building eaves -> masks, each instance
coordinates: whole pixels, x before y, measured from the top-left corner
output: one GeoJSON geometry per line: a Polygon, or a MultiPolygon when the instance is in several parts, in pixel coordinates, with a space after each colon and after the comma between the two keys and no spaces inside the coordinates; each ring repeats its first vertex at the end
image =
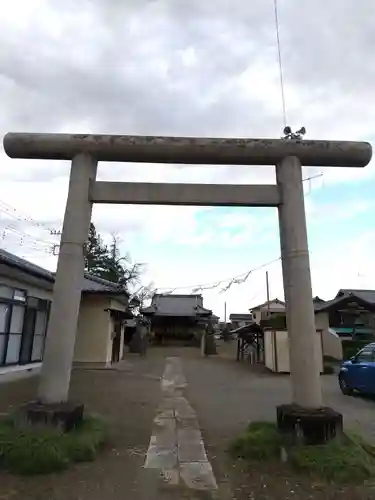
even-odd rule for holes
{"type": "MultiPolygon", "coordinates": [[[[32,263],[5,250],[0,249],[0,262],[1,262],[9,266],[20,270],[35,277],[41,278],[53,283],[55,280],[55,273],[32,263]]],[[[122,287],[110,281],[97,277],[85,272],[82,291],[85,293],[109,293],[119,295],[124,295],[129,296],[129,293],[122,287]]]]}

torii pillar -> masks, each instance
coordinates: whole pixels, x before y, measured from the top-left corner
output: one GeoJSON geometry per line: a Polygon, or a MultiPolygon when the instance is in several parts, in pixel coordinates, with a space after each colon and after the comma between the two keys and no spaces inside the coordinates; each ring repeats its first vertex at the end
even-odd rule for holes
{"type": "Polygon", "coordinates": [[[278,421],[280,429],[304,436],[311,442],[323,441],[335,434],[335,425],[343,425],[341,416],[323,406],[319,365],[314,355],[316,330],[313,305],[301,166],[342,167],[365,167],[371,159],[373,149],[367,142],[305,140],[299,139],[239,139],[124,136],[100,135],[8,133],[4,139],[5,152],[12,158],[62,160],[72,160],[72,167],[50,318],[47,335],[39,392],[40,403],[49,406],[67,402],[84,270],[84,244],[87,240],[92,203],[187,205],[210,206],[272,206],[278,208],[283,276],[290,349],[292,404],[278,407],[278,421]],[[96,181],[96,169],[98,161],[244,165],[276,165],[277,185],[224,185],[107,182],[96,181]],[[324,427],[322,421],[329,422],[324,427]]]}

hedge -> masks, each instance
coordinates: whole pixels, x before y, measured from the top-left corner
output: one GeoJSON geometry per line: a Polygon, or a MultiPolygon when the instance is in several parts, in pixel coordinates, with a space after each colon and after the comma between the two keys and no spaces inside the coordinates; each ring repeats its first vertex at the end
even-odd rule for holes
{"type": "Polygon", "coordinates": [[[344,361],[356,355],[357,352],[369,343],[369,341],[367,340],[342,340],[343,357],[344,361]]]}

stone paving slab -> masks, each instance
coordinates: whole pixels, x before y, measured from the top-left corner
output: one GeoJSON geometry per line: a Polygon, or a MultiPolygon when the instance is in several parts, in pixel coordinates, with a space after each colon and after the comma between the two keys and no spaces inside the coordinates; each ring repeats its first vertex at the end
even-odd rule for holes
{"type": "Polygon", "coordinates": [[[180,463],[180,476],[183,481],[188,488],[199,490],[217,490],[217,485],[212,469],[210,462],[191,462],[189,463],[180,463]]]}
{"type": "Polygon", "coordinates": [[[169,447],[164,447],[157,445],[150,444],[147,455],[144,467],[146,468],[167,469],[172,469],[177,466],[178,462],[178,457],[177,446],[169,447]]]}
{"type": "Polygon", "coordinates": [[[177,430],[178,454],[178,458],[179,462],[203,462],[208,460],[206,454],[201,432],[199,430],[192,428],[188,428],[184,427],[177,430]]]}
{"type": "Polygon", "coordinates": [[[175,416],[175,417],[177,424],[177,428],[180,429],[188,428],[191,429],[195,429],[199,430],[199,424],[196,416],[192,417],[191,416],[187,417],[175,416]]]}
{"type": "Polygon", "coordinates": [[[175,398],[175,414],[176,418],[196,418],[196,413],[189,403],[188,402],[184,397],[177,397],[179,398],[175,398]]]}
{"type": "Polygon", "coordinates": [[[144,467],[148,468],[159,469],[164,482],[171,486],[181,485],[190,490],[211,491],[217,489],[216,481],[206,453],[202,436],[199,426],[196,413],[183,394],[187,384],[182,370],[181,361],[177,358],[168,358],[161,384],[163,398],[158,407],[157,414],[154,420],[151,439],[144,467]]]}

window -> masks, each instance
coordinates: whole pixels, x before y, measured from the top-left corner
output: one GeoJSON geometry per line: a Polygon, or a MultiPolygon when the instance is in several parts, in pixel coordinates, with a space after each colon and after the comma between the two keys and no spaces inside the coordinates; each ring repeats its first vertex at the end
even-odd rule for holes
{"type": "Polygon", "coordinates": [[[9,310],[10,308],[8,304],[1,304],[0,302],[0,335],[3,333],[5,333],[6,329],[7,318],[9,313],[9,310]]]}
{"type": "Polygon", "coordinates": [[[34,337],[32,350],[31,361],[34,362],[41,361],[42,359],[44,344],[44,336],[39,335],[35,335],[34,337]]]}
{"type": "Polygon", "coordinates": [[[11,319],[10,328],[9,332],[12,334],[22,334],[24,316],[25,308],[22,306],[13,306],[12,311],[11,319]]]}
{"type": "Polygon", "coordinates": [[[25,290],[0,285],[0,365],[23,364],[34,362],[41,361],[43,354],[46,329],[49,307],[50,302],[36,297],[29,297],[25,290]]]}
{"type": "Polygon", "coordinates": [[[47,316],[46,311],[42,311],[38,310],[36,315],[35,330],[35,335],[44,335],[45,333],[47,316]]]}
{"type": "Polygon", "coordinates": [[[0,367],[1,365],[4,357],[6,346],[7,336],[3,334],[0,334],[0,367]]]}
{"type": "Polygon", "coordinates": [[[0,285],[0,298],[11,299],[13,298],[13,289],[9,287],[2,285],[0,285]]]}
{"type": "Polygon", "coordinates": [[[25,308],[24,306],[14,305],[11,312],[11,319],[9,328],[9,332],[5,362],[5,364],[14,364],[19,362],[20,349],[21,345],[25,308]]]}
{"type": "Polygon", "coordinates": [[[22,336],[21,334],[10,334],[8,338],[8,342],[7,349],[5,364],[13,364],[18,363],[20,351],[22,336]]]}
{"type": "Polygon", "coordinates": [[[0,303],[0,365],[2,364],[4,359],[7,342],[7,331],[9,318],[10,308],[9,304],[0,303]]]}
{"type": "Polygon", "coordinates": [[[375,361],[374,350],[373,348],[364,348],[358,353],[355,359],[357,363],[367,362],[371,362],[375,361]]]}
{"type": "Polygon", "coordinates": [[[23,290],[16,289],[14,290],[13,299],[15,300],[25,302],[26,300],[26,292],[23,290]]]}
{"type": "Polygon", "coordinates": [[[47,320],[47,310],[38,310],[36,314],[35,326],[33,344],[31,357],[31,361],[40,361],[42,360],[44,344],[46,330],[47,320]]]}

